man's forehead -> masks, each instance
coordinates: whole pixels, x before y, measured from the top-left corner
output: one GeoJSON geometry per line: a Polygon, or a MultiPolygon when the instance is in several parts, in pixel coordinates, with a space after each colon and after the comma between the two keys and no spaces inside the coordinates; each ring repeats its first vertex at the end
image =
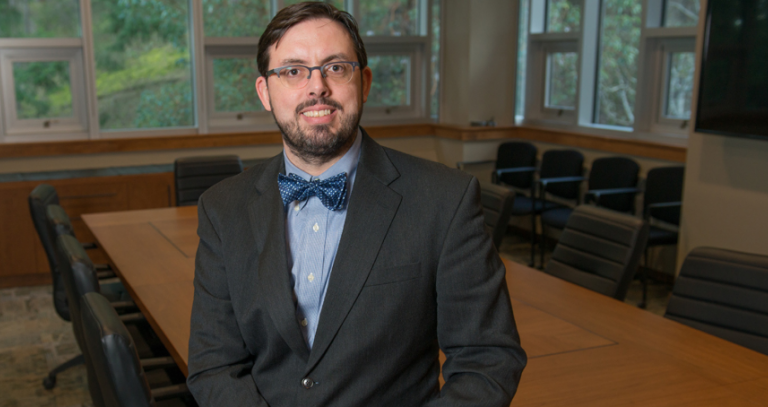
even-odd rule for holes
{"type": "MultiPolygon", "coordinates": [[[[318,18],[304,21],[288,29],[282,37],[282,38],[270,46],[271,50],[270,54],[274,55],[276,51],[281,54],[291,53],[302,49],[311,50],[310,44],[315,45],[318,40],[322,41],[323,45],[333,49],[332,54],[345,54],[351,51],[354,55],[354,47],[351,36],[346,29],[341,23],[325,18],[318,18]]],[[[282,55],[281,59],[287,58],[295,60],[295,56],[289,55],[282,55]]],[[[346,55],[348,59],[352,55],[346,55]]]]}

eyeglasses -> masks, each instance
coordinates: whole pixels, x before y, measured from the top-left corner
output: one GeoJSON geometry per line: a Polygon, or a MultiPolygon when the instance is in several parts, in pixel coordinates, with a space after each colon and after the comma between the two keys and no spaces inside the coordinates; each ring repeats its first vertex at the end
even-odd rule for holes
{"type": "Polygon", "coordinates": [[[336,84],[342,85],[348,83],[351,79],[354,73],[356,67],[360,67],[359,62],[341,61],[334,61],[321,66],[310,67],[302,65],[292,65],[275,68],[266,72],[266,77],[275,74],[283,85],[288,88],[297,89],[305,87],[309,82],[313,70],[319,70],[323,78],[327,79],[336,84]]]}

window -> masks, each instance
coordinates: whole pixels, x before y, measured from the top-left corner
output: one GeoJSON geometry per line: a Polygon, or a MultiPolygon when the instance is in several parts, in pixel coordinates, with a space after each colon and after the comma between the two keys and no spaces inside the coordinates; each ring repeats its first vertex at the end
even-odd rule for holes
{"type": "Polygon", "coordinates": [[[173,0],[158,0],[150,2],[117,2],[113,0],[91,0],[92,10],[95,63],[95,77],[98,102],[98,122],[102,131],[194,126],[192,75],[188,2],[173,0]]]}
{"type": "Polygon", "coordinates": [[[637,58],[639,51],[641,20],[641,5],[639,1],[633,0],[603,0],[601,21],[602,29],[600,35],[598,81],[594,122],[599,124],[628,127],[632,126],[634,122],[635,95],[637,80],[637,58]]]}
{"type": "Polygon", "coordinates": [[[522,121],[531,124],[550,124],[588,127],[602,135],[614,131],[662,134],[666,136],[687,135],[686,127],[691,111],[695,55],[694,50],[700,5],[698,0],[520,0],[521,19],[528,18],[529,25],[521,24],[519,59],[516,115],[524,115],[522,121]]]}
{"type": "Polygon", "coordinates": [[[578,70],[577,68],[578,56],[577,52],[553,52],[547,54],[547,75],[546,79],[547,89],[546,94],[545,107],[557,109],[574,109],[576,105],[576,93],[578,70]]]}
{"type": "Polygon", "coordinates": [[[518,33],[518,48],[516,86],[516,94],[515,109],[516,122],[521,122],[524,112],[526,67],[528,36],[528,18],[529,14],[530,0],[520,0],[520,7],[518,19],[519,24],[518,33]]]}
{"type": "MultiPolygon", "coordinates": [[[[164,135],[252,130],[274,128],[273,116],[264,110],[253,87],[258,76],[256,57],[259,37],[278,10],[300,0],[165,0],[143,1],[87,0],[0,0],[0,141],[15,141],[164,135]]],[[[437,118],[440,70],[440,0],[322,0],[353,13],[360,26],[375,79],[363,122],[426,121],[437,118]]]]}

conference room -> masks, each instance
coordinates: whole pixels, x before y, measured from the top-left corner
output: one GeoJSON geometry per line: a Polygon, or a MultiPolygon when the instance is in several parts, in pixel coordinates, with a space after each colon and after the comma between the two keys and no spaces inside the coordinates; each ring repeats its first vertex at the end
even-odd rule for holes
{"type": "MultiPolygon", "coordinates": [[[[287,137],[276,124],[281,89],[357,84],[358,73],[366,97],[359,124],[346,148],[362,149],[361,167],[373,142],[397,164],[445,175],[444,182],[420,190],[428,199],[415,207],[397,193],[412,171],[351,171],[349,218],[365,220],[356,235],[348,222],[338,229],[339,254],[320,278],[330,294],[324,309],[350,308],[343,316],[304,315],[296,272],[290,267],[270,284],[284,284],[281,298],[294,308],[265,309],[272,319],[289,321],[296,343],[288,339],[269,349],[290,348],[297,344],[326,352],[307,352],[311,367],[290,385],[296,401],[324,393],[323,362],[340,348],[366,344],[366,334],[407,349],[407,330],[421,310],[404,305],[442,298],[441,287],[459,287],[447,297],[486,296],[467,282],[440,285],[440,267],[497,264],[501,298],[511,306],[520,344],[528,358],[521,375],[485,380],[510,391],[511,406],[768,406],[768,3],[760,0],[321,0],[350,14],[357,23],[368,60],[289,61],[279,69],[269,65],[264,87],[253,86],[266,70],[258,58],[260,40],[283,8],[295,6],[300,0],[0,0],[0,406],[238,405],[234,396],[216,404],[196,391],[203,326],[193,318],[193,299],[225,285],[195,271],[237,245],[265,250],[263,256],[246,253],[238,263],[276,256],[294,245],[291,216],[302,216],[306,207],[283,196],[285,220],[234,194],[216,201],[213,193],[282,162],[287,137]],[[449,260],[437,267],[437,287],[427,293],[416,291],[428,280],[407,274],[431,262],[413,254],[444,231],[459,244],[438,254],[449,260]],[[352,324],[367,317],[400,309],[398,333],[375,333],[352,324]],[[465,182],[477,227],[449,227],[455,218],[442,209],[459,207],[465,182]],[[212,232],[221,207],[240,207],[240,221],[226,227],[235,239],[212,232]],[[276,244],[242,228],[278,230],[287,236],[276,244]],[[288,73],[304,69],[308,80],[296,84],[288,73]],[[391,212],[390,219],[365,212],[362,207],[391,212]],[[364,181],[375,178],[385,187],[373,191],[364,181]],[[314,346],[307,333],[321,325],[314,346]]],[[[450,318],[437,317],[432,341],[423,351],[435,361],[434,398],[455,396],[455,383],[474,374],[462,371],[443,324],[450,318]]],[[[233,301],[245,291],[255,298],[272,292],[251,280],[229,287],[233,301]]],[[[461,333],[496,317],[486,304],[459,325],[461,333]]],[[[225,316],[209,323],[211,331],[247,331],[225,316]]],[[[239,346],[254,369],[253,389],[260,358],[246,338],[239,346]]],[[[307,121],[346,114],[348,104],[332,105],[307,121]]],[[[312,402],[319,405],[351,405],[342,398],[312,402]]],[[[364,405],[385,403],[383,396],[368,396],[364,405]]]]}

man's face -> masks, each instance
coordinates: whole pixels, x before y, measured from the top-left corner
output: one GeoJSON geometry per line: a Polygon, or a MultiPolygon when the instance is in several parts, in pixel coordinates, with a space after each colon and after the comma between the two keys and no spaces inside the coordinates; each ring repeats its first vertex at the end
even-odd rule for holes
{"type": "MultiPolygon", "coordinates": [[[[271,75],[267,78],[259,77],[256,83],[257,92],[266,110],[271,111],[284,136],[285,145],[296,155],[308,162],[322,163],[340,155],[354,140],[363,107],[369,93],[372,74],[369,67],[362,70],[356,68],[351,80],[345,84],[338,84],[323,78],[319,70],[314,70],[308,83],[304,88],[292,89],[284,86],[276,75],[271,75]]],[[[302,22],[290,28],[278,42],[270,47],[270,58],[269,69],[290,65],[320,66],[332,61],[357,61],[352,39],[341,24],[327,19],[316,19],[302,22]]]]}

